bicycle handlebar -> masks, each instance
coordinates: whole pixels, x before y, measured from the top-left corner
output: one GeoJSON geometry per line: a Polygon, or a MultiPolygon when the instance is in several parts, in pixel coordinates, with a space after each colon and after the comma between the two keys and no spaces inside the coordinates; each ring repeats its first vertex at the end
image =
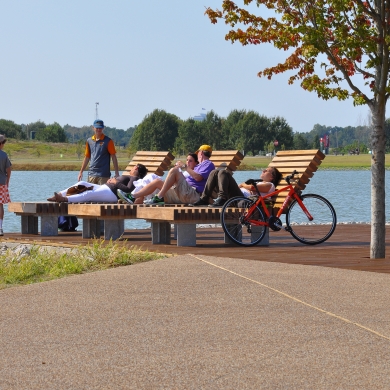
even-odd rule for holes
{"type": "Polygon", "coordinates": [[[299,174],[299,172],[298,172],[295,170],[294,170],[291,175],[289,175],[285,177],[285,181],[289,184],[290,184],[290,180],[293,179],[295,178],[293,177],[297,174],[299,174]]]}

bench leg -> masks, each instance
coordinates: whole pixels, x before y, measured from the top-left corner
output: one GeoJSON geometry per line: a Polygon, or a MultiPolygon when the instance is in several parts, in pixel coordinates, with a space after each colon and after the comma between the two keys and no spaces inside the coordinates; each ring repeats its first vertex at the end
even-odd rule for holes
{"type": "MultiPolygon", "coordinates": [[[[256,245],[261,246],[269,246],[269,228],[266,228],[266,232],[264,238],[256,245]]],[[[234,242],[230,240],[228,236],[225,233],[224,235],[224,243],[229,244],[233,244],[234,242]]],[[[261,227],[253,226],[252,227],[252,234],[255,233],[256,233],[256,229],[261,229],[261,227]]]]}
{"type": "Polygon", "coordinates": [[[88,239],[93,238],[100,238],[100,221],[96,219],[83,219],[83,225],[82,238],[88,239]]]}
{"type": "Polygon", "coordinates": [[[38,233],[38,217],[36,216],[30,216],[22,215],[21,218],[21,233],[24,234],[33,234],[37,235],[38,233]]]}
{"type": "Polygon", "coordinates": [[[178,224],[177,227],[177,246],[196,246],[196,224],[192,223],[190,224],[178,224]]]}
{"type": "Polygon", "coordinates": [[[152,222],[151,225],[152,240],[152,244],[170,244],[171,236],[171,224],[167,222],[152,222]]]}
{"type": "Polygon", "coordinates": [[[57,236],[58,234],[58,217],[56,216],[41,216],[41,236],[57,236]]]}
{"type": "Polygon", "coordinates": [[[111,240],[109,239],[115,240],[120,238],[124,233],[124,220],[122,219],[117,219],[113,220],[105,220],[104,223],[104,239],[107,240],[111,240]]]}

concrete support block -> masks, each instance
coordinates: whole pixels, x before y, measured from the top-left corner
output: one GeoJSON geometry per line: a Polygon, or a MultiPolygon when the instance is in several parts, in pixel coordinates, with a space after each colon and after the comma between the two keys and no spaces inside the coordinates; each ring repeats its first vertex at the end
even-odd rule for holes
{"type": "Polygon", "coordinates": [[[33,234],[37,235],[38,233],[38,217],[36,216],[30,216],[22,215],[21,218],[21,233],[24,234],[33,234]]]}
{"type": "Polygon", "coordinates": [[[104,239],[107,240],[111,240],[109,239],[115,240],[119,239],[124,233],[124,220],[115,219],[113,220],[105,220],[104,223],[104,239]]]}
{"type": "Polygon", "coordinates": [[[190,224],[178,224],[177,227],[177,246],[196,246],[196,224],[192,223],[190,224]]]}
{"type": "Polygon", "coordinates": [[[83,219],[83,225],[82,238],[90,239],[91,238],[100,238],[100,221],[96,219],[83,219]]]}
{"type": "Polygon", "coordinates": [[[58,234],[58,216],[41,216],[41,236],[57,236],[58,234]]]}
{"type": "Polygon", "coordinates": [[[171,224],[167,222],[152,222],[151,224],[152,244],[167,244],[169,245],[171,241],[171,224]]]}

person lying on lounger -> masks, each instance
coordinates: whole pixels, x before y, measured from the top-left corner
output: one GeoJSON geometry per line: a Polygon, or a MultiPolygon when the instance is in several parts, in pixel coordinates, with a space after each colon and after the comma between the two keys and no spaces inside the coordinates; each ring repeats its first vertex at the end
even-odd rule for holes
{"type": "Polygon", "coordinates": [[[82,203],[85,202],[104,202],[113,203],[118,201],[117,190],[119,189],[125,193],[129,193],[135,189],[134,181],[135,182],[147,174],[147,169],[143,164],[138,164],[132,168],[129,175],[123,175],[116,178],[110,178],[106,184],[100,185],[82,181],[80,181],[68,188],[54,193],[53,197],[47,199],[48,201],[57,202],[82,203]],[[84,192],[78,193],[73,193],[79,191],[84,188],[84,192]]]}

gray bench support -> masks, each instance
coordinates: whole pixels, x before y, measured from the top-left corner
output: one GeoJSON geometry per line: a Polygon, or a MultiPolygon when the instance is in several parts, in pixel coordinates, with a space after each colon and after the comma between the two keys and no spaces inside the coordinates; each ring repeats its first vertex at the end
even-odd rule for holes
{"type": "Polygon", "coordinates": [[[33,234],[37,235],[38,233],[38,218],[37,216],[27,215],[21,215],[21,233],[24,234],[33,234]]]}
{"type": "Polygon", "coordinates": [[[171,223],[167,222],[151,222],[151,227],[152,243],[155,244],[165,244],[170,245],[171,239],[171,223]]]}
{"type": "Polygon", "coordinates": [[[58,234],[58,216],[41,216],[41,236],[57,236],[58,234]]]}

